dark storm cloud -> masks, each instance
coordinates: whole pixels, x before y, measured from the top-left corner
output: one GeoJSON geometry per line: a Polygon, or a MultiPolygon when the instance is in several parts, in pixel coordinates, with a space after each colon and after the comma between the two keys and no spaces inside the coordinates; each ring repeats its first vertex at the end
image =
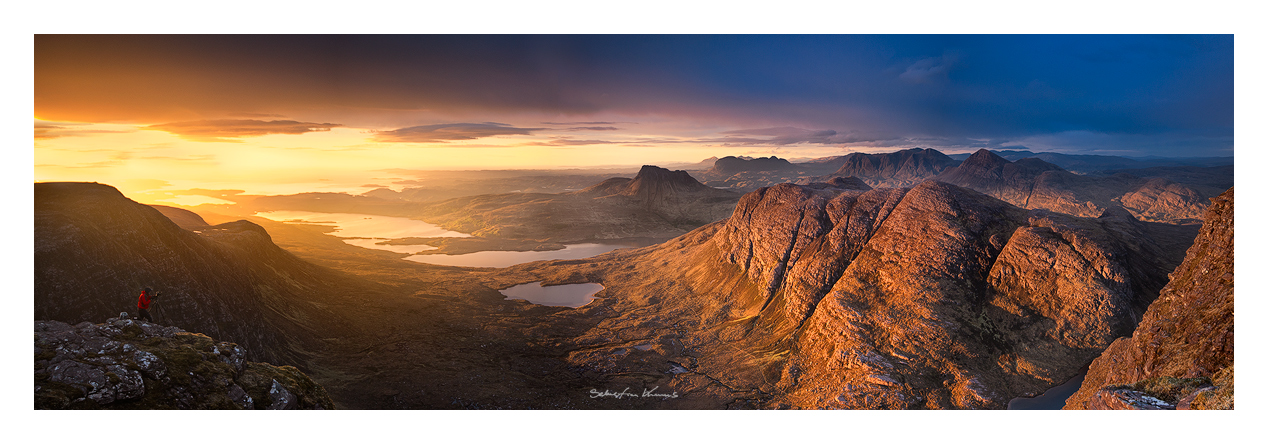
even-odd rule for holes
{"type": "MultiPolygon", "coordinates": [[[[600,116],[660,116],[734,128],[776,125],[932,138],[1014,139],[1085,132],[1110,135],[1173,135],[1201,145],[1233,136],[1233,35],[601,35],[257,36],[40,36],[35,37],[35,112],[43,119],[94,122],[121,120],[160,122],[186,120],[191,112],[210,118],[245,110],[301,118],[306,110],[426,111],[458,121],[484,116],[521,126],[513,116],[576,116],[578,121],[543,124],[576,127],[616,126],[600,116]]],[[[381,126],[363,115],[331,111],[326,119],[373,129],[381,126]]],[[[1146,139],[1116,138],[1116,142],[1150,151],[1146,139]]],[[[731,135],[738,138],[779,141],[782,135],[731,135]]],[[[1222,143],[1205,150],[1231,150],[1222,143]]]]}
{"type": "Polygon", "coordinates": [[[721,141],[725,143],[749,145],[775,145],[779,146],[806,143],[811,144],[839,144],[847,142],[849,138],[833,130],[822,130],[816,131],[790,127],[779,127],[777,128],[753,129],[736,130],[720,132],[726,136],[721,141]]]}
{"type": "Polygon", "coordinates": [[[379,132],[374,136],[375,141],[387,142],[433,143],[476,139],[494,136],[509,135],[530,135],[533,131],[545,130],[541,128],[520,128],[500,123],[486,122],[484,123],[464,123],[428,125],[403,128],[395,130],[379,132]]]}
{"type": "Polygon", "coordinates": [[[170,132],[188,140],[211,142],[242,142],[236,138],[260,136],[272,134],[301,134],[311,132],[328,131],[332,128],[339,127],[341,124],[301,122],[286,120],[267,121],[246,119],[228,120],[217,120],[187,121],[152,125],[143,128],[170,132]]]}

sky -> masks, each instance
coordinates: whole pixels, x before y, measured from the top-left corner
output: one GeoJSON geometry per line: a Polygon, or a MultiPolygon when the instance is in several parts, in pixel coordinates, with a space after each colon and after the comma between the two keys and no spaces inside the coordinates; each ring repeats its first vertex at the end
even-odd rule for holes
{"type": "Polygon", "coordinates": [[[1233,35],[37,35],[34,39],[35,181],[100,181],[126,190],[233,188],[258,193],[292,193],[307,190],[356,191],[356,185],[411,180],[393,175],[402,170],[544,168],[690,163],[713,156],[742,155],[800,159],[924,147],[955,154],[985,148],[1128,156],[1233,156],[1234,139],[1234,39],[1233,35]]]}

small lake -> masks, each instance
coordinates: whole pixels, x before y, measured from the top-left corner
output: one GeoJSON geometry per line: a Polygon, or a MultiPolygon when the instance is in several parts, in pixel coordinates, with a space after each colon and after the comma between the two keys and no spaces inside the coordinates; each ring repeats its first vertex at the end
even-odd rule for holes
{"type": "Polygon", "coordinates": [[[363,214],[337,213],[324,213],[297,211],[256,212],[256,216],[285,223],[306,224],[313,224],[336,227],[330,234],[342,238],[345,243],[360,247],[409,254],[438,249],[428,245],[380,245],[376,243],[394,239],[412,237],[471,237],[467,234],[446,230],[436,225],[413,219],[363,214]]]}
{"type": "Polygon", "coordinates": [[[602,285],[595,283],[576,284],[549,286],[541,286],[541,282],[534,282],[515,286],[498,291],[508,297],[504,300],[519,299],[546,306],[565,306],[575,308],[585,305],[593,300],[595,294],[604,289],[602,285]]]}
{"type": "Polygon", "coordinates": [[[1041,395],[1030,398],[1016,398],[1009,401],[1007,408],[1009,410],[1061,410],[1067,400],[1078,391],[1087,373],[1083,370],[1079,375],[1058,386],[1049,389],[1041,395]]]}
{"type": "Polygon", "coordinates": [[[465,254],[449,255],[440,254],[432,255],[427,254],[410,256],[404,259],[416,262],[447,266],[503,268],[522,263],[543,260],[567,260],[587,258],[617,249],[626,248],[631,246],[604,244],[577,244],[567,245],[564,249],[549,251],[483,251],[465,254]]]}

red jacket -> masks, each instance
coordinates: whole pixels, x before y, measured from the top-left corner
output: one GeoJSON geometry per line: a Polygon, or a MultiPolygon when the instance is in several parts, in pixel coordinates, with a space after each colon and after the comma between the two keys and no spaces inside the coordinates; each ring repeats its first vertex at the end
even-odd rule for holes
{"type": "Polygon", "coordinates": [[[139,299],[136,306],[140,309],[148,309],[151,303],[152,299],[144,290],[139,297],[139,299]]]}

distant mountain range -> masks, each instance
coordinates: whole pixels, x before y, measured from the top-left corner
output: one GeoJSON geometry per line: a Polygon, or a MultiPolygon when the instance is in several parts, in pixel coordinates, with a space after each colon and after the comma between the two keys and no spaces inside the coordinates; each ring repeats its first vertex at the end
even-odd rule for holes
{"type": "Polygon", "coordinates": [[[711,169],[693,173],[710,185],[744,192],[787,182],[800,184],[827,183],[838,177],[854,177],[873,187],[910,187],[930,178],[974,189],[1028,209],[1046,209],[1078,216],[1095,217],[1110,207],[1122,206],[1141,219],[1159,222],[1197,224],[1207,206],[1207,199],[1233,185],[1233,157],[1171,159],[1163,158],[1139,159],[1093,155],[1068,155],[1044,152],[981,150],[951,157],[932,149],[915,148],[890,153],[874,154],[854,153],[842,156],[822,158],[803,163],[793,163],[774,157],[745,160],[733,157],[719,158],[711,169]]]}
{"type": "Polygon", "coordinates": [[[672,238],[702,225],[728,216],[740,194],[705,186],[683,171],[672,171],[654,166],[644,166],[634,178],[612,178],[579,191],[559,194],[500,194],[463,197],[428,204],[419,208],[414,215],[446,228],[483,237],[492,237],[563,242],[606,240],[626,238],[672,238]]]}
{"type": "MultiPolygon", "coordinates": [[[[1176,158],[1154,157],[1128,157],[1097,155],[1072,155],[1053,152],[1034,152],[1022,150],[994,150],[992,152],[1010,161],[1016,161],[1026,158],[1035,158],[1058,166],[1075,173],[1084,174],[1129,169],[1140,169],[1154,167],[1167,167],[1186,166],[1209,167],[1233,165],[1234,157],[1196,157],[1176,158]]],[[[950,156],[956,160],[961,161],[974,154],[964,153],[950,156]]]]}

